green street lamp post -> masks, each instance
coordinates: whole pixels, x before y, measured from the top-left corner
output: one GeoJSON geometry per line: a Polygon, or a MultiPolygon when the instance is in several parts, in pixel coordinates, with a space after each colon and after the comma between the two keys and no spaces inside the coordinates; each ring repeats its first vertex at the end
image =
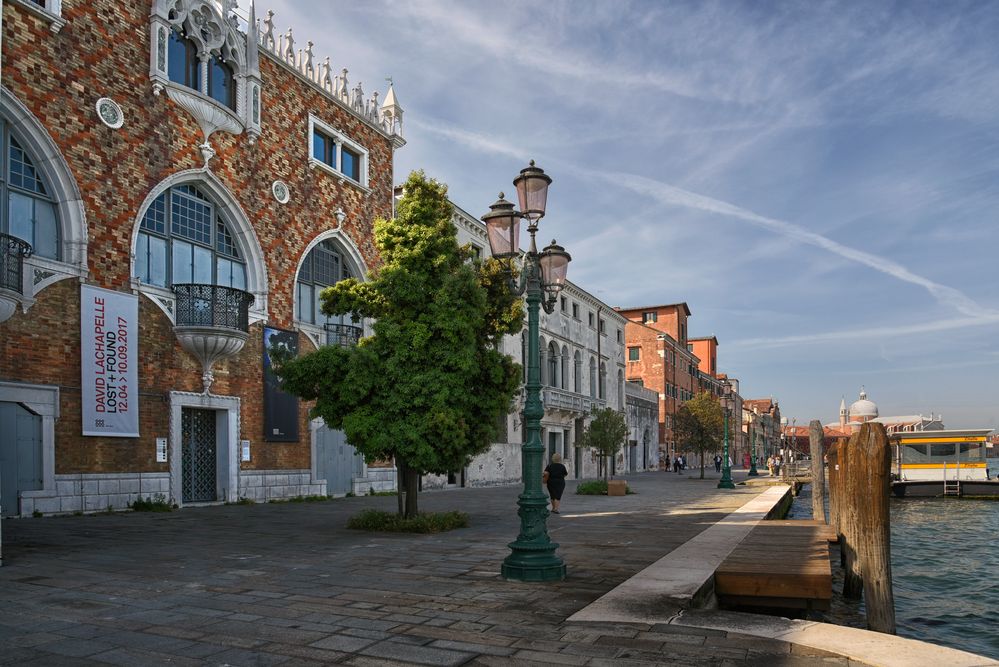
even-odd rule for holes
{"type": "Polygon", "coordinates": [[[734,489],[735,487],[731,477],[731,470],[729,450],[729,430],[728,423],[730,407],[732,400],[731,391],[732,393],[731,385],[725,384],[721,401],[724,413],[724,454],[722,476],[716,488],[734,489]]]}
{"type": "Polygon", "coordinates": [[[520,532],[516,540],[508,545],[511,551],[502,564],[501,573],[504,579],[533,582],[558,581],[565,579],[566,567],[562,559],[555,553],[559,545],[549,539],[546,523],[548,516],[547,499],[542,490],[543,446],[541,439],[541,420],[544,410],[541,398],[539,324],[539,307],[543,307],[547,313],[553,312],[560,292],[564,287],[570,255],[554,241],[539,254],[535,240],[539,221],[545,214],[548,187],[552,180],[532,160],[514,181],[519,200],[520,212],[500,193],[499,198],[481,218],[486,225],[492,256],[505,262],[511,276],[510,287],[515,294],[526,294],[528,316],[526,397],[524,411],[527,440],[522,446],[522,471],[524,488],[518,499],[520,523],[520,532]],[[520,254],[519,239],[520,220],[527,218],[530,237],[530,249],[523,254],[519,283],[512,280],[513,260],[520,254]]]}
{"type": "Polygon", "coordinates": [[[748,476],[758,476],[759,474],[756,461],[757,455],[755,441],[755,430],[753,422],[750,420],[751,444],[752,451],[751,458],[751,465],[749,473],[748,471],[748,476]]]}

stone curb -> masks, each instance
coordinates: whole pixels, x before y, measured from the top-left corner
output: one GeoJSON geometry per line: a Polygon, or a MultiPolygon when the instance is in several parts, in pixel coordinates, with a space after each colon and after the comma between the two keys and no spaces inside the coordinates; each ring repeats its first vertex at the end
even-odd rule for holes
{"type": "Polygon", "coordinates": [[[881,667],[924,667],[928,665],[946,665],[950,667],[974,667],[997,666],[999,662],[983,656],[926,642],[860,629],[812,621],[797,620],[737,612],[702,610],[680,612],[669,621],[671,625],[703,629],[712,629],[763,638],[779,640],[836,654],[869,665],[881,667]]]}

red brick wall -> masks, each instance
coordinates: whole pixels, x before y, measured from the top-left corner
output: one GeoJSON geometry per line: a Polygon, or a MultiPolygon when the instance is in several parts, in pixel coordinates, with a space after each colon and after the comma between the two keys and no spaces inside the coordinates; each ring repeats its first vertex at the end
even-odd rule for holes
{"type": "MultiPolygon", "coordinates": [[[[129,291],[131,240],[141,204],[154,186],[177,171],[201,167],[203,161],[197,147],[204,139],[193,119],[163,94],[154,96],[149,78],[149,2],[66,2],[62,8],[67,25],[54,35],[47,23],[14,4],[3,5],[3,83],[47,129],[69,166],[82,193],[89,235],[87,283],[110,289],[129,291]],[[95,102],[100,96],[113,98],[124,110],[126,124],[119,130],[108,129],[96,117],[95,102]]],[[[392,215],[392,147],[390,141],[276,63],[261,55],[263,86],[262,135],[252,146],[245,135],[214,134],[209,141],[218,153],[209,166],[243,208],[255,230],[266,259],[270,326],[292,329],[295,270],[306,247],[319,233],[337,225],[333,213],[339,206],[348,214],[341,229],[352,238],[370,268],[379,262],[370,231],[375,218],[392,215]],[[308,115],[310,111],[368,149],[370,195],[308,165],[308,115]],[[269,188],[276,178],[288,183],[292,200],[284,206],[273,199],[269,188]]],[[[167,316],[145,296],[140,296],[139,333],[140,435],[138,439],[81,437],[79,282],[68,278],[43,290],[27,314],[19,312],[0,326],[0,380],[59,385],[62,411],[56,427],[56,472],[166,471],[166,464],[155,464],[155,438],[168,435],[168,391],[201,391],[200,364],[180,348],[167,316]]],[[[213,393],[241,397],[241,437],[254,442],[252,469],[303,468],[310,464],[307,406],[301,405],[299,443],[263,443],[261,323],[251,326],[249,341],[241,353],[216,367],[213,393]]],[[[300,349],[309,349],[305,335],[300,335],[300,349]]]]}

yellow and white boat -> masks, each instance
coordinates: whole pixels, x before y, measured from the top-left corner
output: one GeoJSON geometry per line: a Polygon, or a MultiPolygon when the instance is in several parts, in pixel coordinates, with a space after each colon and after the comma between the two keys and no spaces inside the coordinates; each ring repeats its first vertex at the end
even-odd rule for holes
{"type": "Polygon", "coordinates": [[[972,429],[968,430],[945,430],[899,433],[893,436],[894,451],[892,491],[898,497],[914,496],[925,497],[950,496],[999,496],[999,483],[996,479],[997,471],[989,471],[986,456],[986,441],[992,429],[972,429]]]}

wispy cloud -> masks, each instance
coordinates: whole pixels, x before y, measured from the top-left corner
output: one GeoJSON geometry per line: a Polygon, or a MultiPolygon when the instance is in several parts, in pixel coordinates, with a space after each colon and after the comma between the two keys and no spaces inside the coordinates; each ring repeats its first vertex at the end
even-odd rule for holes
{"type": "Polygon", "coordinates": [[[966,329],[972,327],[999,324],[999,314],[951,319],[941,319],[919,324],[855,329],[789,336],[746,339],[730,342],[729,347],[761,349],[775,348],[844,341],[888,339],[901,336],[935,333],[945,331],[966,329]]]}
{"type": "MultiPolygon", "coordinates": [[[[961,314],[971,318],[982,318],[984,324],[999,317],[999,312],[985,308],[960,291],[915,273],[891,259],[845,245],[797,224],[762,215],[736,205],[636,174],[598,170],[573,164],[561,164],[560,168],[573,172],[583,179],[600,181],[650,197],[661,203],[741,219],[788,239],[825,250],[833,254],[897,279],[923,288],[941,304],[955,309],[961,314]]],[[[524,151],[510,148],[508,143],[493,139],[481,134],[436,123],[423,125],[424,129],[462,143],[472,149],[513,157],[524,156],[524,151]]]]}

